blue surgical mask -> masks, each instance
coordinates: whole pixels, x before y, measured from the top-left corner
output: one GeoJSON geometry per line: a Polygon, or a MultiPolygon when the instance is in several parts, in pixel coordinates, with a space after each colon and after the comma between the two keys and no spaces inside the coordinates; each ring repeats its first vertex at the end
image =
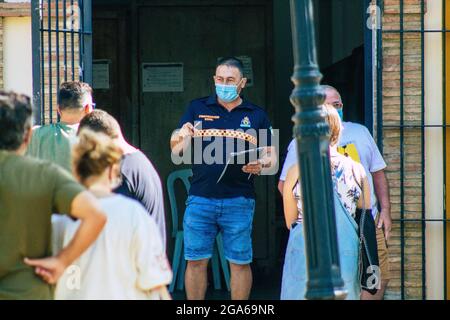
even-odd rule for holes
{"type": "Polygon", "coordinates": [[[336,110],[338,113],[341,120],[342,122],[343,120],[343,110],[341,107],[340,109],[336,109],[336,110]]]}
{"type": "Polygon", "coordinates": [[[232,85],[216,84],[216,93],[219,99],[223,101],[228,103],[229,102],[235,101],[239,97],[238,90],[238,85],[232,85]]]}

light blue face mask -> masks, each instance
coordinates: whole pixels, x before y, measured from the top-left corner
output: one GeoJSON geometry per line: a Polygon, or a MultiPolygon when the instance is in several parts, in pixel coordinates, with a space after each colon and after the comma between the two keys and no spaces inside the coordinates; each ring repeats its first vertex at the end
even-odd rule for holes
{"type": "Polygon", "coordinates": [[[232,85],[216,84],[216,93],[219,99],[223,101],[228,103],[234,101],[239,98],[239,94],[237,88],[240,83],[239,81],[238,85],[232,85]]]}
{"type": "Polygon", "coordinates": [[[341,120],[342,122],[343,120],[343,110],[341,107],[340,109],[336,109],[337,113],[338,113],[341,120]]]}

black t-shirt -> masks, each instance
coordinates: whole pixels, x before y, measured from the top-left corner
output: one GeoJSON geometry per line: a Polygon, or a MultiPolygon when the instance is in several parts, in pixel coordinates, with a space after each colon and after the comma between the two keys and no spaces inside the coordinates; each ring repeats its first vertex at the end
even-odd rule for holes
{"type": "Polygon", "coordinates": [[[160,178],[155,168],[149,159],[140,151],[138,151],[124,155],[122,160],[121,171],[123,182],[115,191],[115,192],[134,199],[142,203],[148,212],[155,220],[162,236],[164,248],[166,247],[166,238],[165,215],[164,208],[163,191],[160,178]]]}

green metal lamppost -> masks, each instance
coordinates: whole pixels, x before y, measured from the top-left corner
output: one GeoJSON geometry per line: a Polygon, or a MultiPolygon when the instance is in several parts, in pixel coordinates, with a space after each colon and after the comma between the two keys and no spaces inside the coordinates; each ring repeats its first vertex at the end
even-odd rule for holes
{"type": "Polygon", "coordinates": [[[293,117],[295,138],[297,143],[299,169],[301,174],[301,187],[303,198],[304,217],[303,218],[308,279],[305,299],[340,299],[345,298],[344,283],[341,277],[338,249],[331,176],[329,157],[329,149],[328,126],[320,107],[325,99],[325,92],[319,87],[322,76],[318,68],[315,41],[312,0],[291,0],[291,17],[295,68],[292,78],[295,86],[291,96],[291,103],[295,106],[296,113],[293,117]]]}

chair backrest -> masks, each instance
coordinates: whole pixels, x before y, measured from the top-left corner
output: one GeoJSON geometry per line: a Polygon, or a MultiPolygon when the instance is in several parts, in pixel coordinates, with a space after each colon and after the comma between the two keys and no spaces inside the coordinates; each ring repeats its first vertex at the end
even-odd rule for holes
{"type": "Polygon", "coordinates": [[[172,221],[172,237],[176,237],[177,232],[179,231],[178,224],[178,210],[175,192],[175,183],[177,179],[180,179],[183,183],[186,189],[187,194],[190,188],[190,183],[189,178],[192,177],[193,173],[191,169],[183,169],[172,172],[168,177],[167,182],[167,188],[169,199],[171,209],[172,221]]]}

